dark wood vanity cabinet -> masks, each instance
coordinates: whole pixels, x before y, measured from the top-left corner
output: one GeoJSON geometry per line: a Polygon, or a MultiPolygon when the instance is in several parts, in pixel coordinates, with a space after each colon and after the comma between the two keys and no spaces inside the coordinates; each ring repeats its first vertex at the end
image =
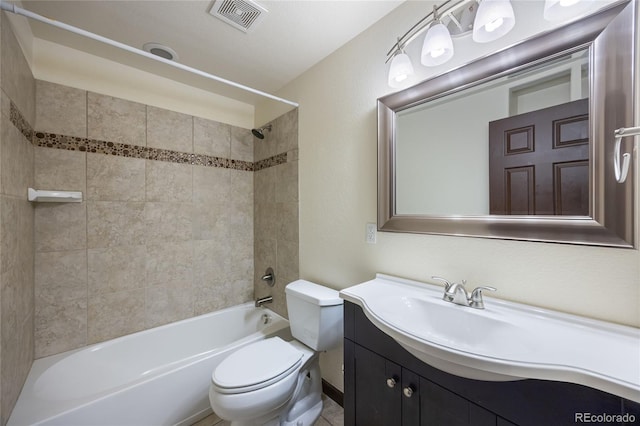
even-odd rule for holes
{"type": "Polygon", "coordinates": [[[589,423],[614,425],[627,424],[640,424],[640,404],[600,391],[579,385],[541,380],[526,380],[507,382],[488,382],[466,379],[440,371],[419,360],[405,350],[391,338],[375,327],[366,317],[359,306],[345,301],[344,308],[344,360],[345,366],[344,413],[345,425],[370,426],[505,426],[577,425],[581,423],[575,415],[580,413],[634,416],[634,422],[589,423]]]}

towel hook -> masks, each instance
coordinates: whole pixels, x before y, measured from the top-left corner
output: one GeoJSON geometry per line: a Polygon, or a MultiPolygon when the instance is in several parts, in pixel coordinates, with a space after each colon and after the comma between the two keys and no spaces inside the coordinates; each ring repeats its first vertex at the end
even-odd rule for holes
{"type": "Polygon", "coordinates": [[[614,131],[615,138],[614,161],[614,169],[615,177],[618,183],[623,183],[626,179],[629,169],[631,153],[626,153],[622,154],[622,161],[621,158],[621,138],[626,137],[640,135],[640,127],[634,127],[630,128],[619,128],[614,131]]]}

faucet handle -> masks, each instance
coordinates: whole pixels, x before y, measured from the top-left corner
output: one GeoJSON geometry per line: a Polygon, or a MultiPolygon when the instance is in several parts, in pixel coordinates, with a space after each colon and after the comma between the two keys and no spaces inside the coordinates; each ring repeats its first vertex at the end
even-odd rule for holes
{"type": "Polygon", "coordinates": [[[430,277],[434,280],[441,281],[444,283],[445,291],[448,291],[452,285],[452,283],[446,279],[441,277],[435,276],[430,277]]]}
{"type": "Polygon", "coordinates": [[[480,309],[484,309],[484,305],[483,301],[482,292],[483,290],[492,291],[497,291],[497,289],[493,287],[487,286],[479,286],[472,291],[469,306],[475,308],[480,309]]]}

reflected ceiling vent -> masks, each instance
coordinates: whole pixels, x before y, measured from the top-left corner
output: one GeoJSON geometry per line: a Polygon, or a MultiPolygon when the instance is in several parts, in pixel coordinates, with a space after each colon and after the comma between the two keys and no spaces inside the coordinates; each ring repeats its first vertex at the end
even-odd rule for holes
{"type": "Polygon", "coordinates": [[[235,28],[247,33],[253,30],[257,24],[265,18],[268,11],[265,7],[252,0],[216,0],[209,11],[210,14],[227,23],[235,28]]]}

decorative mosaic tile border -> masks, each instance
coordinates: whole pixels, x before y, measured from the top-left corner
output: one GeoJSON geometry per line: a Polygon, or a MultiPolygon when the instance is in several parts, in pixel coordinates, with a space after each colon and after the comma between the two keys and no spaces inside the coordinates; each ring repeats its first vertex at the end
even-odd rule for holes
{"type": "Polygon", "coordinates": [[[13,125],[35,146],[93,153],[98,153],[126,157],[194,165],[225,168],[246,171],[256,171],[286,163],[287,159],[287,153],[282,153],[257,162],[250,162],[205,155],[132,145],[94,139],[62,135],[44,132],[35,132],[28,123],[15,105],[11,101],[10,108],[10,119],[13,125]]]}

